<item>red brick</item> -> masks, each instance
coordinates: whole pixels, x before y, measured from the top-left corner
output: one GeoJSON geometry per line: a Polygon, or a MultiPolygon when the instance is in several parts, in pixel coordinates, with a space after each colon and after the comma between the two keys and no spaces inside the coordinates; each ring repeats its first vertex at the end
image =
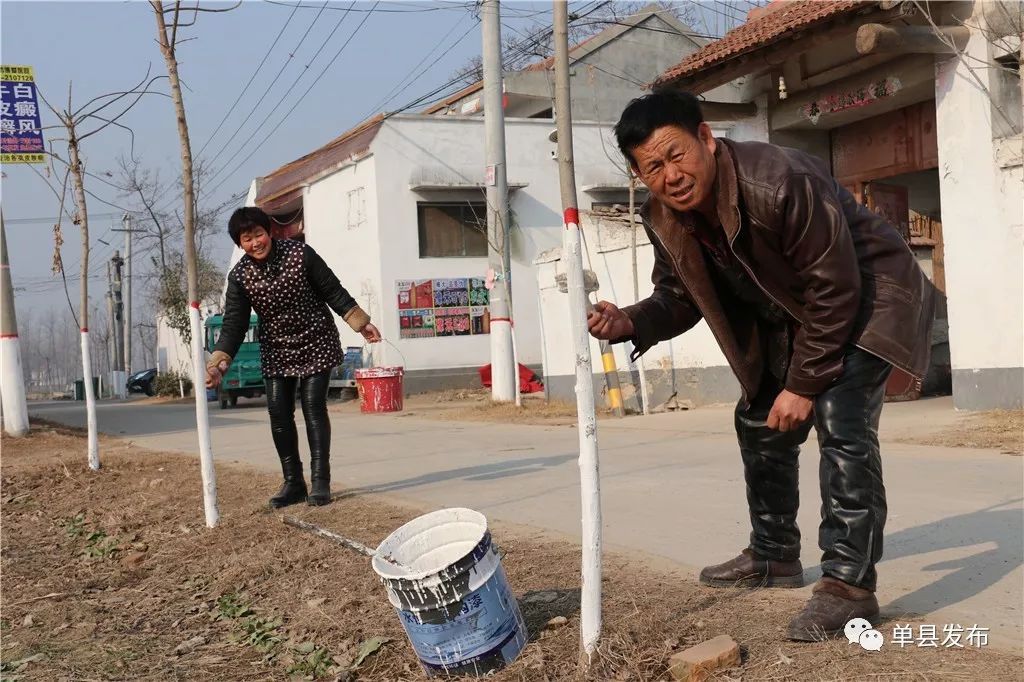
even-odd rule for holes
{"type": "Polygon", "coordinates": [[[670,659],[670,671],[674,679],[685,682],[703,682],[711,677],[714,672],[734,667],[739,666],[741,661],[739,645],[729,635],[721,635],[672,655],[670,659]]]}

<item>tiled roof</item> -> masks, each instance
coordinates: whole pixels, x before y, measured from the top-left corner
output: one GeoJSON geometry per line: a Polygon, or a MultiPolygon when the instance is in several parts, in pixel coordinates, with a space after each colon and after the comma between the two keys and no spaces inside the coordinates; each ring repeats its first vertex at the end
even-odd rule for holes
{"type": "Polygon", "coordinates": [[[265,177],[256,198],[256,204],[265,210],[272,211],[279,208],[292,201],[299,195],[303,183],[313,176],[339,163],[365,153],[376,136],[384,120],[384,115],[378,114],[346,132],[322,147],[277,169],[265,177]]]}
{"type": "Polygon", "coordinates": [[[863,7],[878,4],[862,0],[777,0],[770,5],[752,12],[750,20],[727,33],[724,37],[708,44],[662,74],[655,82],[655,86],[665,85],[679,79],[691,76],[703,70],[755,49],[764,48],[795,30],[808,28],[863,7]]]}

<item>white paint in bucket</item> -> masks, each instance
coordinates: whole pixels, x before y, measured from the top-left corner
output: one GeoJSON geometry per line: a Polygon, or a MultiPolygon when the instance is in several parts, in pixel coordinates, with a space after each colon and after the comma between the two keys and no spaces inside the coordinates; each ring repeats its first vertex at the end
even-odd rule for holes
{"type": "Polygon", "coordinates": [[[396,609],[414,648],[428,674],[443,671],[481,674],[503,667],[520,653],[527,640],[527,631],[488,531],[486,517],[470,509],[456,508],[437,511],[414,519],[397,530],[381,543],[373,560],[373,567],[386,587],[389,600],[396,609]]]}

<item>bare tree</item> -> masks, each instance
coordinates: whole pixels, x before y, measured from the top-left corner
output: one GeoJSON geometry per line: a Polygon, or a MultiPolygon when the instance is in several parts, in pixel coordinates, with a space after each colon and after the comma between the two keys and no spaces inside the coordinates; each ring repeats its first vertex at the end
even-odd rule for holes
{"type": "MultiPolygon", "coordinates": [[[[533,63],[552,57],[554,53],[554,35],[551,25],[538,21],[524,29],[507,28],[502,37],[502,58],[504,71],[518,71],[533,63]]],[[[583,14],[570,14],[569,35],[570,44],[579,44],[610,26],[623,23],[626,19],[650,6],[650,2],[606,2],[583,14]]],[[[660,2],[661,10],[690,26],[696,27],[700,23],[700,14],[693,3],[660,2]]],[[[460,80],[469,85],[483,80],[481,57],[473,57],[453,74],[452,80],[460,80]]]]}
{"type": "Polygon", "coordinates": [[[93,470],[100,468],[95,410],[95,396],[92,387],[92,354],[90,350],[88,281],[89,275],[89,228],[85,181],[86,171],[82,153],[82,142],[112,126],[128,133],[134,148],[134,132],[120,121],[145,94],[154,94],[148,89],[159,77],[150,79],[148,69],[146,75],[131,89],[96,96],[77,108],[73,104],[71,83],[69,83],[66,109],[58,110],[40,93],[40,97],[58,120],[66,136],[51,141],[50,157],[51,167],[56,175],[54,162],[60,162],[65,169],[62,186],[59,192],[42,174],[36,171],[57,197],[59,203],[58,220],[54,228],[55,246],[54,266],[64,275],[59,249],[63,242],[61,224],[66,211],[65,204],[69,178],[72,184],[72,195],[76,211],[71,217],[73,223],[80,227],[82,243],[80,297],[79,311],[76,321],[80,329],[81,337],[83,373],[85,384],[88,432],[88,457],[90,466],[93,470]],[[52,143],[63,141],[67,147],[67,159],[53,150],[52,143]]]}
{"type": "Polygon", "coordinates": [[[199,264],[196,251],[196,198],[191,147],[187,120],[180,83],[176,53],[179,29],[194,25],[201,12],[224,12],[235,8],[215,9],[201,8],[198,2],[193,6],[183,8],[180,0],[176,0],[172,7],[165,7],[161,0],[151,0],[156,22],[158,43],[166,65],[176,117],[182,160],[182,195],[184,206],[182,224],[184,232],[184,259],[187,272],[187,283],[191,337],[193,377],[197,386],[196,409],[206,521],[208,527],[214,527],[219,519],[216,497],[216,487],[205,395],[199,397],[205,371],[200,314],[199,264]],[[182,21],[182,12],[193,14],[189,21],[182,21]]]}

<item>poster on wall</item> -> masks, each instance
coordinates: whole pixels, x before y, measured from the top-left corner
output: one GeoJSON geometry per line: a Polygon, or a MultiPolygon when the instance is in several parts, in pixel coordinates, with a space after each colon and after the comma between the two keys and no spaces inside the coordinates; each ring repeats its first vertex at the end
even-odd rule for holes
{"type": "Polygon", "coordinates": [[[401,339],[480,335],[489,333],[488,291],[483,278],[449,278],[424,280],[397,280],[396,286],[401,339]]]}

